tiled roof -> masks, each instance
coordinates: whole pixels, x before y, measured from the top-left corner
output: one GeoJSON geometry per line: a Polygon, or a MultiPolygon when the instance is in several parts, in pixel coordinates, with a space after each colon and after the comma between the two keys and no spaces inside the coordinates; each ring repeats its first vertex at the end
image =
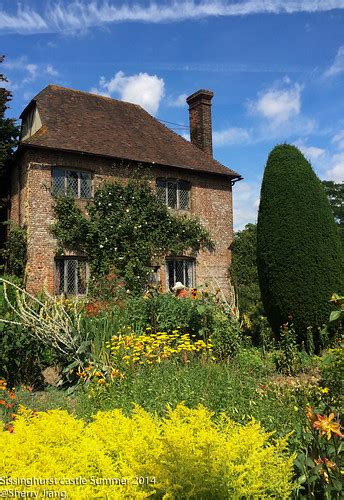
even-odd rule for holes
{"type": "Polygon", "coordinates": [[[80,152],[110,157],[184,168],[192,170],[221,174],[233,177],[241,177],[237,173],[221,164],[192,144],[165,126],[138,105],[84,92],[74,90],[50,84],[33,99],[37,106],[43,126],[32,136],[22,141],[23,144],[70,151],[80,152]]]}

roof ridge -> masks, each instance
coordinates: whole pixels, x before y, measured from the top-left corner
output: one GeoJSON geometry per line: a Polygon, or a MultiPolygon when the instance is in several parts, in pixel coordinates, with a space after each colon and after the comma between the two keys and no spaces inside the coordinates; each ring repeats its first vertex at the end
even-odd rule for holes
{"type": "Polygon", "coordinates": [[[104,95],[86,91],[75,89],[54,84],[48,84],[36,97],[43,92],[48,89],[57,90],[67,91],[75,93],[82,94],[98,98],[104,99],[108,101],[112,101],[119,102],[142,108],[143,109],[140,105],[127,101],[121,100],[122,99],[117,99],[107,96],[104,95]]]}

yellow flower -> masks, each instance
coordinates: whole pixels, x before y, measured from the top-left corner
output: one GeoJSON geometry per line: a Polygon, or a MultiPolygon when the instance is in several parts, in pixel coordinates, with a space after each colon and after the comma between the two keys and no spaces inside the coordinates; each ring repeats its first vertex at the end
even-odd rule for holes
{"type": "Polygon", "coordinates": [[[327,387],[323,387],[325,388],[320,388],[320,392],[324,394],[330,393],[329,392],[329,388],[327,387]]]}

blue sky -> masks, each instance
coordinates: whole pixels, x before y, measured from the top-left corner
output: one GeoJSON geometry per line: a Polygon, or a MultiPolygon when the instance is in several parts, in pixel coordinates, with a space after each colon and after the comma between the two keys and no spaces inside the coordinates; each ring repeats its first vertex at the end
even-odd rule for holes
{"type": "Polygon", "coordinates": [[[241,174],[245,180],[236,184],[234,190],[234,225],[237,230],[256,219],[261,179],[268,154],[275,144],[286,142],[298,145],[310,161],[320,178],[343,182],[344,173],[344,0],[206,0],[202,1],[184,0],[149,2],[141,0],[135,2],[122,0],[90,1],[0,0],[0,52],[7,56],[1,70],[7,77],[14,97],[8,115],[17,117],[31,98],[49,83],[109,95],[115,98],[139,103],[159,119],[179,124],[170,126],[178,133],[187,135],[188,113],[184,97],[201,88],[211,89],[215,95],[213,99],[213,125],[214,157],[241,174]]]}

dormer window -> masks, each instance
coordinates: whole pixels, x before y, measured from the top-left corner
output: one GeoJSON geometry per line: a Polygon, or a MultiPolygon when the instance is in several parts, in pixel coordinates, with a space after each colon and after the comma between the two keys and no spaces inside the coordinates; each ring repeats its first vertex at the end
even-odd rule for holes
{"type": "Polygon", "coordinates": [[[156,182],[156,191],[158,199],[168,207],[173,209],[182,210],[190,210],[190,190],[191,186],[189,182],[183,180],[170,178],[158,178],[156,182]]]}
{"type": "Polygon", "coordinates": [[[31,106],[24,116],[22,120],[21,133],[21,140],[28,138],[35,134],[42,126],[42,124],[38,110],[36,106],[31,106]]]}
{"type": "Polygon", "coordinates": [[[68,169],[52,168],[52,192],[54,196],[67,195],[75,198],[88,199],[92,198],[92,173],[76,170],[68,169]]]}

